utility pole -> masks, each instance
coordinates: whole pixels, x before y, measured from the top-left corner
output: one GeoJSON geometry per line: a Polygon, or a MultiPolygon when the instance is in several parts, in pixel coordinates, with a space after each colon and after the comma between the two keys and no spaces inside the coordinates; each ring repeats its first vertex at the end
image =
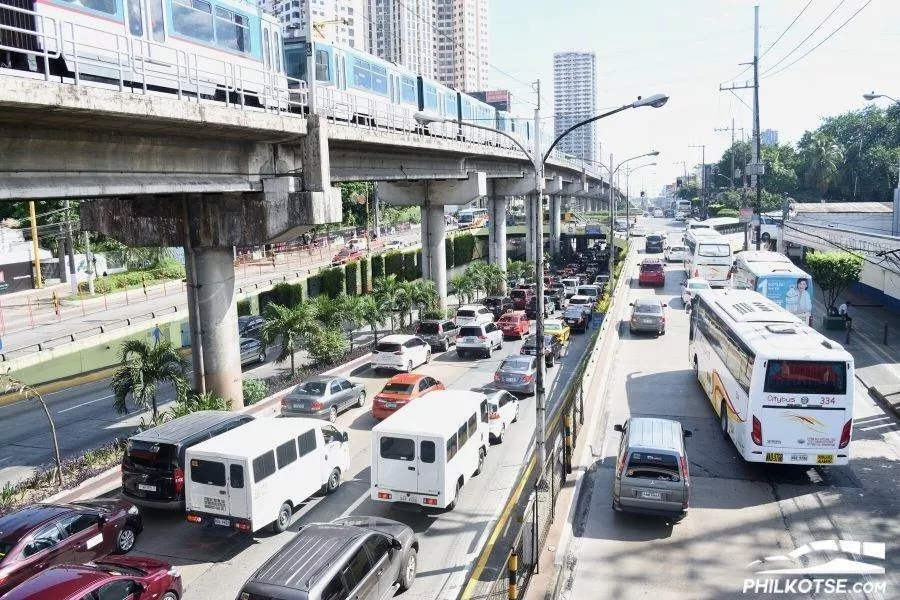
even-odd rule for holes
{"type": "MultiPolygon", "coordinates": [[[[615,171],[613,169],[613,161],[614,157],[611,152],[609,163],[610,178],[609,181],[609,210],[610,214],[609,219],[609,237],[608,241],[609,261],[608,269],[610,281],[613,281],[615,248],[614,239],[615,215],[615,208],[613,188],[613,175],[615,171]]],[[[626,237],[628,234],[628,225],[626,222],[626,237]]]]}
{"type": "Polygon", "coordinates": [[[66,257],[66,250],[64,228],[63,224],[61,221],[58,226],[58,236],[57,245],[59,278],[61,283],[67,282],[66,257]]]}
{"type": "Polygon", "coordinates": [[[34,279],[34,287],[38,289],[43,287],[43,282],[40,261],[38,235],[36,221],[35,203],[33,200],[29,202],[29,209],[30,225],[32,241],[32,253],[33,267],[35,272],[34,279]]]}
{"type": "Polygon", "coordinates": [[[545,429],[546,425],[546,395],[544,387],[545,375],[544,346],[544,299],[543,230],[543,201],[544,179],[543,153],[541,146],[541,125],[540,110],[541,106],[540,79],[535,84],[537,103],[534,113],[534,140],[533,163],[535,174],[535,185],[533,219],[533,228],[535,270],[536,296],[535,342],[536,370],[535,401],[536,411],[535,434],[537,477],[538,486],[542,481],[545,469],[546,451],[545,429]]]}
{"type": "Polygon", "coordinates": [[[87,270],[89,294],[92,295],[95,293],[94,282],[94,278],[96,270],[93,263],[93,256],[90,249],[90,243],[88,231],[83,231],[83,236],[85,248],[85,254],[87,266],[87,270]]]}
{"type": "Polygon", "coordinates": [[[313,16],[312,1],[306,2],[306,51],[308,103],[309,114],[314,114],[317,108],[316,93],[316,64],[315,41],[315,32],[313,20],[313,16]]]}
{"type": "Polygon", "coordinates": [[[76,295],[78,286],[75,261],[74,252],[74,245],[72,231],[72,225],[70,209],[70,200],[64,200],[66,224],[66,243],[68,250],[69,265],[70,283],[72,295],[76,295]]]}
{"type": "MultiPolygon", "coordinates": [[[[764,167],[761,161],[759,99],[759,5],[754,7],[754,51],[752,64],[754,77],[753,83],[727,86],[720,86],[720,91],[729,91],[752,88],[753,92],[753,140],[751,144],[752,162],[746,166],[745,171],[750,171],[751,179],[751,185],[756,191],[756,197],[754,210],[757,220],[761,222],[761,178],[764,174],[764,167]]],[[[757,225],[756,250],[761,249],[760,225],[757,225]]]]}
{"type": "Polygon", "coordinates": [[[701,205],[701,216],[705,219],[707,215],[707,199],[706,188],[707,184],[706,177],[705,150],[705,144],[698,145],[690,145],[691,148],[701,148],[702,152],[701,157],[702,162],[701,167],[701,180],[699,193],[701,205]]]}
{"type": "Polygon", "coordinates": [[[731,189],[735,190],[735,185],[734,181],[736,177],[735,174],[735,131],[734,118],[732,118],[732,122],[730,128],[714,128],[715,132],[727,131],[731,131],[731,173],[730,171],[731,189]]]}

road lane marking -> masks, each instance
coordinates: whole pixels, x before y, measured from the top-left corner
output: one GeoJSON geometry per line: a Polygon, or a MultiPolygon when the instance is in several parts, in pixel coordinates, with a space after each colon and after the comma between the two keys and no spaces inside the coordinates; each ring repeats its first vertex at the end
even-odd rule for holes
{"type": "Polygon", "coordinates": [[[11,459],[13,457],[7,457],[0,459],[0,463],[2,463],[11,459]]]}
{"type": "Polygon", "coordinates": [[[108,395],[93,400],[84,402],[59,411],[55,414],[60,414],[65,413],[78,408],[92,404],[98,402],[102,400],[113,398],[113,395],[108,395]]]}
{"type": "Polygon", "coordinates": [[[368,488],[367,491],[362,495],[347,508],[338,518],[343,518],[348,516],[354,511],[367,499],[368,499],[370,494],[368,488]]]}

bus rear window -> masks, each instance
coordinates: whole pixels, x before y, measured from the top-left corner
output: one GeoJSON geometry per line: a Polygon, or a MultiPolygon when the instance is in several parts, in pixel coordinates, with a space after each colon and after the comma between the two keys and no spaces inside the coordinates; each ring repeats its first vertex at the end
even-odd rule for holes
{"type": "Polygon", "coordinates": [[[412,439],[386,436],[380,438],[380,454],[382,458],[396,460],[409,461],[413,461],[415,457],[415,444],[412,439]]]}
{"type": "Polygon", "coordinates": [[[767,364],[764,392],[771,393],[814,394],[830,394],[841,395],[846,394],[846,362],[806,361],[770,360],[767,364]]]}
{"type": "Polygon", "coordinates": [[[704,257],[726,257],[731,256],[731,247],[727,244],[699,244],[697,250],[697,255],[704,257]]]}

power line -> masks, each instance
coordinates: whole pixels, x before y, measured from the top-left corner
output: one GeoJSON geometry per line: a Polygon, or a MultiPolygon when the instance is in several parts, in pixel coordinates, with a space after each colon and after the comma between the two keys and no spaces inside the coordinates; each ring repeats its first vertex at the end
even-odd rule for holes
{"type": "MultiPolygon", "coordinates": [[[[826,37],[802,55],[787,65],[767,76],[770,77],[778,74],[789,68],[804,58],[832,37],[839,31],[848,24],[865,8],[873,1],[871,0],[867,0],[867,2],[856,11],[839,26],[826,37]]],[[[772,70],[770,69],[763,74],[764,76],[772,70]]]]}
{"type": "Polygon", "coordinates": [[[760,75],[764,75],[770,72],[787,59],[795,52],[821,28],[840,7],[844,4],[846,0],[841,0],[835,7],[804,39],[774,64],[760,75]]]}

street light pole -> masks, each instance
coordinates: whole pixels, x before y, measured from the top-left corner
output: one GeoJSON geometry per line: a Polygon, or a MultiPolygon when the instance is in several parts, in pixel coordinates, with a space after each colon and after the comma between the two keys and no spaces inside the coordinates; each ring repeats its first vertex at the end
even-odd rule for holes
{"type": "MultiPolygon", "coordinates": [[[[892,223],[892,236],[900,236],[900,156],[898,156],[898,181],[894,193],[892,223]]],[[[881,98],[887,98],[896,104],[900,104],[900,100],[894,98],[885,94],[878,94],[873,91],[871,93],[863,94],[863,98],[869,101],[881,98]]]]}

